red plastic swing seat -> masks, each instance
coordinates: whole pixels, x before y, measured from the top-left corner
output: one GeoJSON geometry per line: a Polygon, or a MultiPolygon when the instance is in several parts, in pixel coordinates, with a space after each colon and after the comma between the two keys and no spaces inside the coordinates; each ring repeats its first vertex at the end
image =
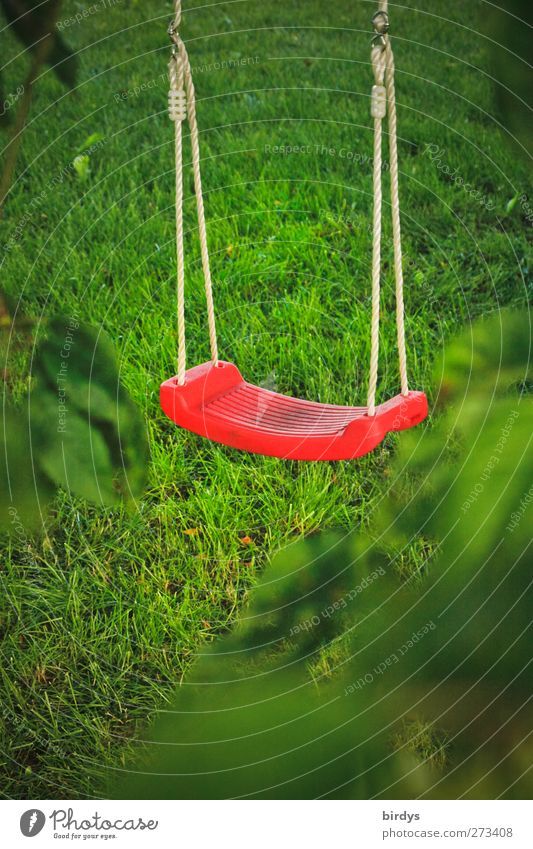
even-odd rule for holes
{"type": "Polygon", "coordinates": [[[346,407],[307,401],[279,394],[245,382],[236,366],[222,361],[215,366],[210,362],[188,369],[182,386],[175,377],[164,382],[160,389],[161,406],[166,415],[179,426],[216,442],[245,451],[287,459],[316,461],[353,459],[369,452],[377,446],[389,432],[405,430],[418,424],[427,416],[428,407],[425,393],[412,391],[406,396],[399,395],[376,407],[376,415],[368,416],[366,407],[346,407]]]}

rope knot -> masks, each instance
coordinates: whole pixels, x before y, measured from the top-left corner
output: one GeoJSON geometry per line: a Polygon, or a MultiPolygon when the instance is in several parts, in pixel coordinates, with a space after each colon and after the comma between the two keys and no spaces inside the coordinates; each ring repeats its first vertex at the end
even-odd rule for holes
{"type": "Polygon", "coordinates": [[[381,119],[386,116],[386,88],[382,85],[375,85],[372,87],[371,102],[371,117],[381,119]]]}
{"type": "Polygon", "coordinates": [[[187,107],[186,92],[182,89],[170,89],[168,93],[168,106],[169,118],[173,121],[177,122],[178,121],[182,122],[186,120],[187,114],[187,107]]]}
{"type": "Polygon", "coordinates": [[[373,182],[374,199],[372,273],[372,312],[370,368],[367,402],[367,414],[374,417],[379,362],[381,241],[382,231],[382,192],[381,177],[382,157],[382,120],[388,111],[390,164],[391,203],[395,274],[397,342],[402,395],[408,396],[407,362],[405,332],[402,258],[398,170],[396,101],[394,81],[394,59],[389,37],[388,0],[379,0],[379,9],[372,19],[374,34],[372,42],[371,59],[375,82],[372,89],[371,114],[375,120],[373,182]]]}

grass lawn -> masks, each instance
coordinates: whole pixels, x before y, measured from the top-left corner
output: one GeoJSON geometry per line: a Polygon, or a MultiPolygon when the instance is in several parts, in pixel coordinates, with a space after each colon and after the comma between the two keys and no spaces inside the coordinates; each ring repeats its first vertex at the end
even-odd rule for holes
{"type": "MultiPolygon", "coordinates": [[[[69,94],[49,71],[39,83],[13,189],[2,223],[2,284],[31,316],[72,315],[108,330],[118,346],[124,384],[145,413],[151,449],[149,490],[133,511],[109,511],[59,497],[45,537],[35,542],[22,534],[2,544],[0,567],[1,711],[0,752],[3,796],[53,798],[102,795],[101,766],[120,762],[129,741],[188,668],[197,648],[229,625],[259,571],[274,550],[326,527],[368,525],[388,483],[387,472],[396,437],[359,462],[313,465],[238,454],[176,429],[158,409],[158,384],[174,373],[176,340],[173,223],[173,134],[166,114],[169,1],[131,0],[88,14],[81,23],[65,23],[82,5],[66,1],[62,15],[64,37],[80,55],[78,87],[69,94]],[[94,132],[103,136],[90,156],[88,177],[82,180],[71,166],[75,156],[94,132]]],[[[195,72],[209,231],[221,356],[237,362],[247,379],[287,393],[335,403],[364,403],[369,355],[371,216],[372,194],[369,40],[374,2],[235,0],[186,10],[182,28],[195,72]]],[[[509,199],[528,190],[527,164],[514,151],[494,109],[487,42],[478,32],[482,1],[433,0],[429,6],[406,0],[392,12],[397,74],[409,361],[412,387],[436,392],[429,382],[433,361],[451,332],[474,317],[511,303],[524,304],[529,286],[525,227],[520,203],[507,213],[509,199]]],[[[209,358],[191,175],[185,179],[188,264],[187,283],[189,365],[209,358]]],[[[390,228],[386,219],[380,400],[398,391],[390,228]]],[[[19,43],[3,32],[4,90],[15,91],[25,72],[19,43]]],[[[408,570],[421,568],[415,550],[408,570]]]]}

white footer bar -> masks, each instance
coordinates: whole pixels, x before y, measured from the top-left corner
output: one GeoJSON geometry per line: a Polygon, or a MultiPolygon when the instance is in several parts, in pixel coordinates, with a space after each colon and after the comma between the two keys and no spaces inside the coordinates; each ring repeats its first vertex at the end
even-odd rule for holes
{"type": "Polygon", "coordinates": [[[4,801],[0,802],[1,845],[8,847],[88,846],[145,847],[185,847],[195,849],[321,849],[328,846],[368,849],[375,847],[407,847],[415,849],[473,846],[506,849],[529,849],[532,845],[529,803],[516,801],[167,801],[4,801]]]}

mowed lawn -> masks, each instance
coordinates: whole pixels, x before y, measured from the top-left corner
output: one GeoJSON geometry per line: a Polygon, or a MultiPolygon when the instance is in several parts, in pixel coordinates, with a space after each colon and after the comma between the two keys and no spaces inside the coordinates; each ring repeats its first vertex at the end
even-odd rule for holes
{"type": "MultiPolygon", "coordinates": [[[[62,15],[62,35],[79,54],[78,85],[69,94],[48,70],[39,82],[12,192],[2,223],[1,283],[31,316],[71,315],[107,330],[117,344],[123,382],[145,414],[151,449],[149,489],[132,511],[110,511],[59,496],[46,535],[35,541],[22,533],[2,543],[0,609],[1,793],[6,796],[42,798],[101,796],[101,767],[119,763],[129,742],[186,671],[198,647],[228,627],[270,554],[304,536],[329,527],[371,527],[373,512],[389,485],[388,464],[398,438],[390,437],[370,456],[352,463],[300,464],[240,454],[174,428],[157,405],[159,383],[176,372],[172,125],[166,116],[169,2],[118,2],[89,13],[78,23],[68,20],[82,5],[66,1],[62,15]],[[80,176],[71,164],[82,148],[90,146],[88,174],[80,176]]],[[[371,72],[369,60],[371,1],[237,0],[185,9],[182,29],[194,68],[221,357],[237,362],[247,379],[287,393],[334,403],[365,403],[369,350],[372,171],[371,72]]],[[[410,383],[435,398],[432,364],[454,329],[506,304],[523,304],[529,286],[523,206],[508,201],[528,190],[526,165],[511,144],[494,108],[488,42],[478,31],[485,4],[460,0],[433,0],[425,12],[408,0],[392,10],[397,77],[410,383]]],[[[192,182],[186,175],[188,363],[205,361],[209,354],[192,182]]],[[[390,225],[386,216],[384,239],[383,325],[379,399],[398,390],[390,225]]],[[[19,43],[3,31],[4,91],[16,91],[26,67],[19,43]]],[[[422,567],[414,547],[408,572],[422,567]]],[[[418,430],[421,444],[432,419],[418,430]]]]}

